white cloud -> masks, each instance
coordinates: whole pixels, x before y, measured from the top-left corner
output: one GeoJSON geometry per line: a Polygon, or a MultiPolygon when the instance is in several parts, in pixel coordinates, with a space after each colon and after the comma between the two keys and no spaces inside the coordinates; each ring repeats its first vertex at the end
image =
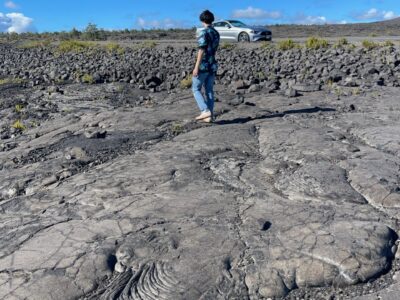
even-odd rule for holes
{"type": "Polygon", "coordinates": [[[278,19],[282,17],[281,13],[277,11],[272,11],[270,12],[259,8],[255,8],[251,6],[247,7],[249,8],[243,9],[238,9],[232,12],[232,18],[256,19],[278,19]]]}
{"type": "Polygon", "coordinates": [[[25,16],[21,13],[10,13],[4,14],[0,12],[0,32],[13,32],[20,33],[24,32],[35,31],[35,29],[33,25],[33,19],[25,16]]]}
{"type": "Polygon", "coordinates": [[[168,18],[160,20],[147,20],[142,17],[138,17],[136,21],[136,25],[141,28],[146,29],[154,28],[161,29],[179,28],[183,28],[188,27],[188,24],[184,21],[176,20],[168,18]]]}
{"type": "Polygon", "coordinates": [[[386,20],[395,19],[393,18],[399,17],[392,11],[387,11],[389,12],[384,12],[383,18],[386,20]]]}
{"type": "Polygon", "coordinates": [[[387,11],[383,10],[381,11],[375,8],[372,8],[362,13],[356,14],[354,16],[355,19],[360,20],[389,20],[398,17],[398,16],[395,12],[391,11],[387,11]]]}
{"type": "Polygon", "coordinates": [[[18,6],[15,2],[11,1],[6,1],[4,5],[6,5],[4,6],[10,9],[14,9],[18,8],[18,6]]]}
{"type": "Polygon", "coordinates": [[[324,16],[309,16],[302,14],[299,15],[293,19],[294,23],[298,24],[307,25],[321,24],[325,24],[329,23],[326,17],[324,16]]]}

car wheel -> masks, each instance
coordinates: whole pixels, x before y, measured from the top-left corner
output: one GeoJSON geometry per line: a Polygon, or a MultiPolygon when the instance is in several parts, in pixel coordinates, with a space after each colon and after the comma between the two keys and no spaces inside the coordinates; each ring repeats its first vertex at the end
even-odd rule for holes
{"type": "Polygon", "coordinates": [[[243,32],[239,34],[238,41],[241,42],[250,42],[250,38],[248,34],[244,32],[243,32]]]}

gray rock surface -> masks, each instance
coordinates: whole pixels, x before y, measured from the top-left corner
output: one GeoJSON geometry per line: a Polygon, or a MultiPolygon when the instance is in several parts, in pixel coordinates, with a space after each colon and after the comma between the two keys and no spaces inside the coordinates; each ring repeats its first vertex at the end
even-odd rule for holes
{"type": "Polygon", "coordinates": [[[257,299],[303,297],[314,299],[373,297],[377,294],[390,300],[398,285],[399,258],[395,258],[400,227],[399,176],[400,161],[398,140],[400,103],[397,88],[378,87],[355,96],[350,88],[345,88],[339,102],[334,92],[320,91],[289,99],[284,95],[259,92],[244,96],[243,101],[230,103],[237,96],[228,94],[224,86],[217,86],[217,122],[211,125],[193,122],[198,110],[190,92],[148,94],[124,82],[89,86],[75,84],[62,86],[63,93],[49,95],[38,88],[0,87],[2,143],[14,143],[14,147],[4,148],[0,153],[0,299],[257,299]],[[11,130],[10,126],[17,117],[27,126],[26,130],[11,130]],[[22,98],[29,114],[22,115],[13,110],[22,98]]]}

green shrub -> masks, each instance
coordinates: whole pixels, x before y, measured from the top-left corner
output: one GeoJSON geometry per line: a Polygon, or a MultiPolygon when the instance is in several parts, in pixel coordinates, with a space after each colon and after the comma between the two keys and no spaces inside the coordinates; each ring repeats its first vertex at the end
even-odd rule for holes
{"type": "Polygon", "coordinates": [[[61,41],[57,49],[59,53],[60,52],[63,53],[72,52],[81,52],[85,51],[94,47],[94,43],[82,41],[72,40],[68,40],[66,41],[61,41]]]}
{"type": "Polygon", "coordinates": [[[292,40],[290,39],[286,39],[288,40],[285,40],[278,42],[278,49],[285,51],[288,50],[292,49],[297,48],[300,46],[292,40]]]}
{"type": "Polygon", "coordinates": [[[84,74],[81,79],[83,83],[92,84],[96,83],[95,82],[93,76],[92,76],[88,74],[84,74]]]}
{"type": "Polygon", "coordinates": [[[180,82],[180,85],[181,89],[187,89],[191,88],[192,84],[192,75],[190,75],[188,76],[180,82]]]}
{"type": "Polygon", "coordinates": [[[328,41],[324,39],[320,39],[315,37],[312,37],[308,38],[305,44],[306,48],[310,49],[314,49],[327,48],[329,45],[328,41]]]}
{"type": "Polygon", "coordinates": [[[24,131],[26,130],[26,126],[19,120],[15,121],[12,125],[12,127],[19,130],[24,131]]]}
{"type": "Polygon", "coordinates": [[[363,40],[362,43],[362,47],[368,50],[371,50],[379,47],[379,44],[375,42],[367,40],[363,40]]]}

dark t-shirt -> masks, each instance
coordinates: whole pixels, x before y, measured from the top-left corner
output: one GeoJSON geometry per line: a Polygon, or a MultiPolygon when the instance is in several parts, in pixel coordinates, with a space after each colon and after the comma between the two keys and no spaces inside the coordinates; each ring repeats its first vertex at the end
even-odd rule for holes
{"type": "Polygon", "coordinates": [[[198,40],[198,47],[205,50],[205,52],[199,67],[199,72],[204,72],[217,73],[218,65],[215,56],[218,49],[220,40],[220,36],[218,32],[211,26],[209,26],[201,31],[198,40]]]}

